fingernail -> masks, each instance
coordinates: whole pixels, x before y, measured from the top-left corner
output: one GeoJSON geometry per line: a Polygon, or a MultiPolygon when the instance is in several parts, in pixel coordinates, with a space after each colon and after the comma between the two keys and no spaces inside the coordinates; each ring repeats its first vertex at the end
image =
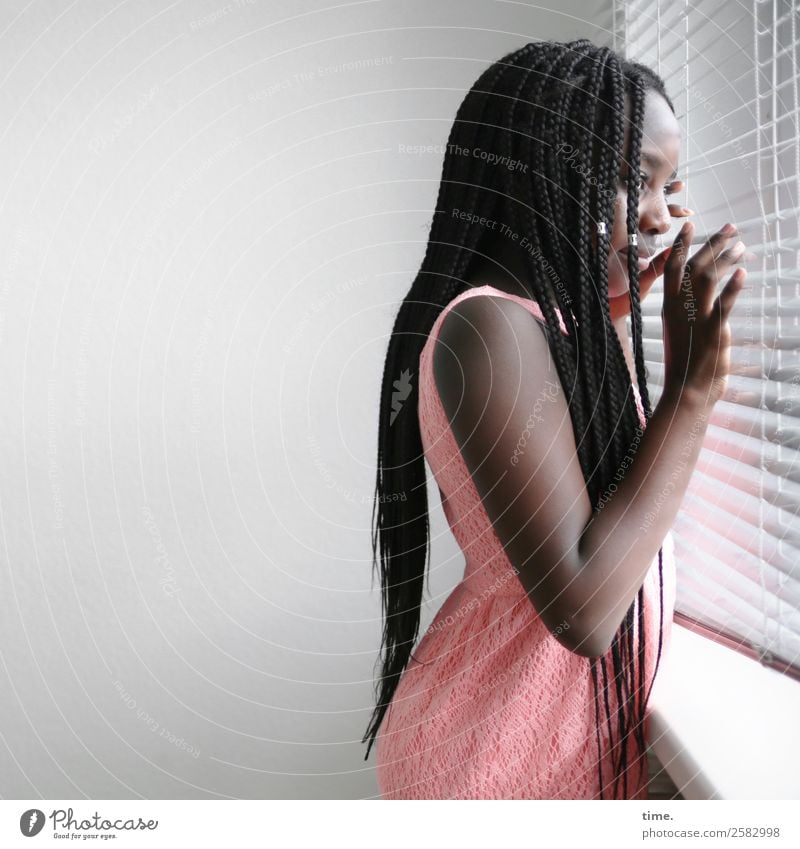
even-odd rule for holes
{"type": "Polygon", "coordinates": [[[684,207],[683,210],[686,214],[692,215],[696,213],[692,210],[688,208],[684,207]]]}
{"type": "Polygon", "coordinates": [[[721,228],[721,232],[728,234],[732,234],[736,228],[732,223],[728,222],[721,228]]]}

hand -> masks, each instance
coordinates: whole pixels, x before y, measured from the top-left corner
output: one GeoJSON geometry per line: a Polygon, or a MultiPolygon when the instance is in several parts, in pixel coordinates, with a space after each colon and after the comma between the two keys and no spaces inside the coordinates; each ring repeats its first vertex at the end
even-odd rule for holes
{"type": "Polygon", "coordinates": [[[730,368],[730,353],[731,335],[728,319],[736,299],[744,284],[747,271],[742,267],[735,268],[718,297],[714,298],[717,283],[745,253],[745,246],[740,240],[726,250],[727,241],[737,232],[734,226],[727,233],[724,227],[716,233],[687,261],[688,251],[694,231],[693,222],[686,221],[677,237],[664,271],[664,298],[662,310],[665,374],[664,390],[679,394],[689,394],[704,406],[711,407],[724,393],[730,368]]]}
{"type": "MultiPolygon", "coordinates": [[[[666,261],[672,249],[671,246],[654,256],[648,268],[640,272],[639,279],[640,302],[644,300],[655,281],[663,274],[666,261]]],[[[621,317],[630,313],[630,297],[628,293],[615,297],[609,298],[610,312],[612,322],[621,317]]],[[[692,210],[677,204],[668,204],[668,210],[673,218],[684,218],[694,214],[692,210]]],[[[681,191],[684,186],[684,181],[675,181],[674,188],[675,192],[681,191]]]]}

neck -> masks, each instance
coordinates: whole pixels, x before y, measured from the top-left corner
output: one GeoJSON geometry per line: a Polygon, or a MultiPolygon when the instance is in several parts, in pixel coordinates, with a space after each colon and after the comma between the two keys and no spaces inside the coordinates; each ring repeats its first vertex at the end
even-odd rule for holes
{"type": "MultiPolygon", "coordinates": [[[[523,297],[531,297],[520,281],[527,276],[527,268],[519,250],[513,251],[510,246],[499,239],[490,244],[486,254],[497,259],[493,261],[485,256],[477,256],[473,261],[468,275],[465,281],[472,287],[490,285],[502,291],[523,297]]],[[[637,383],[635,366],[627,326],[627,316],[622,316],[612,321],[618,336],[633,383],[637,383]]]]}
{"type": "Polygon", "coordinates": [[[490,285],[502,291],[530,299],[530,294],[525,288],[520,281],[527,277],[528,270],[518,252],[511,251],[507,245],[500,245],[494,249],[490,255],[497,258],[493,260],[483,256],[476,257],[473,261],[465,281],[472,287],[479,287],[485,285],[490,285]]]}

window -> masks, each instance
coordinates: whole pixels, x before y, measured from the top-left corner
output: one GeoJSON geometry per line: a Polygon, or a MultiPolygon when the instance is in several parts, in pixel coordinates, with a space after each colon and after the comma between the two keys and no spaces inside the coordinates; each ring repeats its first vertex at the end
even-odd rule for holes
{"type": "MultiPolygon", "coordinates": [[[[613,46],[629,58],[652,66],[664,79],[684,135],[680,170],[687,192],[677,200],[693,209],[697,245],[728,220],[736,224],[743,241],[759,258],[748,264],[747,289],[740,294],[730,320],[733,333],[732,372],[725,395],[715,406],[698,463],[673,531],[679,577],[675,621],[723,642],[793,677],[800,677],[800,333],[800,234],[797,223],[800,204],[800,110],[798,96],[798,0],[765,0],[740,3],[615,0],[613,46]]],[[[660,282],[642,304],[646,358],[653,404],[660,395],[663,376],[660,282]]]]}

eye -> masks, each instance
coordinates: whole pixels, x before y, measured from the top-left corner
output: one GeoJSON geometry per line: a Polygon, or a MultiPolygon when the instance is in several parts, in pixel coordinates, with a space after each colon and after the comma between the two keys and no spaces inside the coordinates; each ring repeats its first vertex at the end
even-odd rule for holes
{"type": "MultiPolygon", "coordinates": [[[[665,186],[663,190],[664,195],[668,196],[675,193],[675,183],[670,183],[665,186]]],[[[639,176],[640,180],[639,187],[639,191],[641,192],[643,188],[642,183],[648,183],[649,177],[645,172],[640,172],[639,176]]]]}

